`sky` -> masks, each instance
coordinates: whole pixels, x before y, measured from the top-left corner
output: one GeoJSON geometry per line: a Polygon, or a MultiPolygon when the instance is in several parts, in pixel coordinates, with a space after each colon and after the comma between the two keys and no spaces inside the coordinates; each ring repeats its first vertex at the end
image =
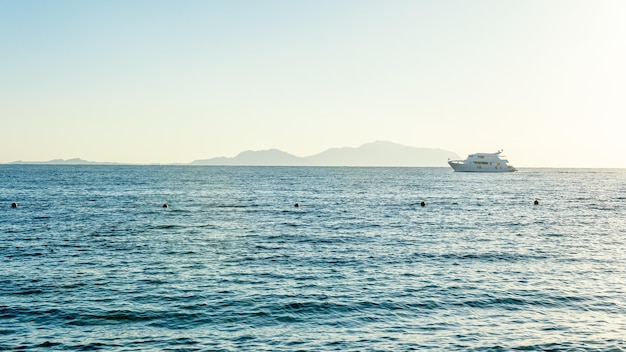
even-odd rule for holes
{"type": "Polygon", "coordinates": [[[90,161],[136,163],[182,163],[222,156],[232,157],[243,151],[276,148],[298,156],[309,156],[333,147],[353,147],[380,140],[416,147],[447,149],[462,156],[477,152],[494,152],[501,149],[515,167],[626,167],[626,142],[624,123],[626,109],[626,0],[431,0],[275,0],[173,1],[153,0],[69,1],[0,0],[0,162],[81,158],[90,161]]]}

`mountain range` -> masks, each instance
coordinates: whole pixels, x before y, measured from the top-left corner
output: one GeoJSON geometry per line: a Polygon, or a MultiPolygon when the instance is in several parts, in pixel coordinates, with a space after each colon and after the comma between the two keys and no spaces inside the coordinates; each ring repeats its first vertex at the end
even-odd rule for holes
{"type": "MultiPolygon", "coordinates": [[[[277,149],[254,151],[249,150],[240,153],[234,157],[219,157],[208,159],[196,160],[184,165],[261,166],[383,166],[442,167],[447,165],[447,159],[460,159],[456,153],[441,149],[411,147],[387,141],[378,141],[357,147],[333,148],[311,156],[299,157],[277,149]]],[[[64,160],[58,159],[42,162],[32,162],[16,161],[11,164],[39,164],[76,165],[117,164],[109,162],[96,162],[88,161],[78,158],[64,160]]]]}
{"type": "Polygon", "coordinates": [[[426,167],[447,166],[447,159],[460,159],[456,153],[442,149],[422,148],[412,147],[385,141],[378,141],[357,147],[333,148],[311,156],[300,157],[275,149],[256,151],[245,151],[232,158],[222,157],[193,161],[191,165],[239,165],[278,166],[419,166],[426,167]]]}

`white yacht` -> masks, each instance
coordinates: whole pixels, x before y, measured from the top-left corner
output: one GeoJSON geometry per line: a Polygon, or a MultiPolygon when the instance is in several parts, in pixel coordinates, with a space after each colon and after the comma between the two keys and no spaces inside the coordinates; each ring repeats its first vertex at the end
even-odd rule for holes
{"type": "Polygon", "coordinates": [[[508,164],[508,160],[499,158],[502,150],[500,150],[495,153],[479,153],[471,154],[464,160],[449,160],[448,164],[452,167],[455,172],[513,172],[518,170],[511,165],[508,164]]]}

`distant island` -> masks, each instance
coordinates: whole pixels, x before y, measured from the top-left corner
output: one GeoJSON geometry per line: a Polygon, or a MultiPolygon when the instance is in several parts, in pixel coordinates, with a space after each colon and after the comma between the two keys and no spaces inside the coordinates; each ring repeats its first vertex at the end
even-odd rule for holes
{"type": "Polygon", "coordinates": [[[110,162],[97,162],[89,161],[78,158],[74,158],[70,159],[57,159],[46,161],[17,161],[9,163],[11,164],[26,164],[39,165],[43,164],[48,165],[118,165],[118,163],[110,162]]]}
{"type": "Polygon", "coordinates": [[[333,148],[311,156],[300,157],[275,149],[256,151],[245,151],[232,158],[224,157],[193,161],[191,165],[235,165],[266,166],[401,166],[424,167],[440,167],[447,166],[447,159],[460,159],[456,153],[442,149],[422,148],[412,147],[385,141],[379,141],[356,147],[333,148]]]}
{"type": "MultiPolygon", "coordinates": [[[[356,147],[332,148],[311,156],[299,157],[277,149],[254,151],[244,151],[233,157],[219,157],[208,159],[196,160],[186,164],[174,164],[177,165],[202,165],[225,166],[390,166],[423,167],[442,167],[447,166],[447,159],[461,159],[456,153],[441,149],[411,147],[387,141],[379,141],[356,147]]],[[[60,159],[40,162],[17,161],[10,164],[78,165],[123,165],[115,162],[98,162],[88,161],[78,158],[64,160],[60,159]]]]}

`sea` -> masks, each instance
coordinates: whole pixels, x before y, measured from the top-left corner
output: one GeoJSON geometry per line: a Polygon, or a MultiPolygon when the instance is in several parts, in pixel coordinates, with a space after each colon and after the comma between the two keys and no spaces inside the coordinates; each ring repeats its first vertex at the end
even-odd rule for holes
{"type": "Polygon", "coordinates": [[[514,173],[455,173],[449,168],[281,167],[77,165],[0,165],[0,351],[92,351],[626,351],[626,169],[522,169],[514,173]]]}

